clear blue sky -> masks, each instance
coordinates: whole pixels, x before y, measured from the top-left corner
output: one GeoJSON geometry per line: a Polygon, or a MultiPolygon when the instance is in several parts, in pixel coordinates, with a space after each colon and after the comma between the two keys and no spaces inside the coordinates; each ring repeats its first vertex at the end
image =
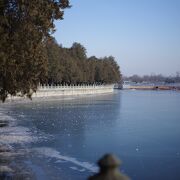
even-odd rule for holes
{"type": "Polygon", "coordinates": [[[111,55],[115,57],[120,67],[123,74],[126,75],[138,74],[140,75],[153,73],[167,75],[175,74],[177,70],[180,71],[180,0],[70,0],[72,7],[71,9],[65,11],[64,20],[56,23],[56,27],[57,31],[54,35],[58,42],[59,43],[66,47],[70,47],[73,42],[78,42],[86,47],[88,56],[94,55],[98,57],[102,57],[111,55]]]}

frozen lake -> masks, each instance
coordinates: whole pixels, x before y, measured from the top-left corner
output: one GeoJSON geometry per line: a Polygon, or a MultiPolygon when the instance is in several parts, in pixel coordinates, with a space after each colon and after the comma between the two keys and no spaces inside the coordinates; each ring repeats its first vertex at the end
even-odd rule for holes
{"type": "Polygon", "coordinates": [[[95,96],[79,97],[75,99],[69,99],[37,102],[4,104],[0,104],[0,116],[1,120],[8,120],[10,126],[0,127],[0,145],[5,144],[14,152],[13,158],[8,159],[4,164],[8,164],[12,169],[15,168],[16,175],[20,171],[27,171],[32,175],[32,179],[45,180],[53,180],[57,179],[70,180],[83,180],[97,171],[96,161],[103,155],[110,152],[116,154],[123,162],[121,170],[135,180],[147,179],[180,180],[180,92],[172,91],[146,91],[124,90],[122,91],[117,91],[113,94],[101,95],[95,96]],[[23,168],[17,168],[18,166],[23,168]]]}

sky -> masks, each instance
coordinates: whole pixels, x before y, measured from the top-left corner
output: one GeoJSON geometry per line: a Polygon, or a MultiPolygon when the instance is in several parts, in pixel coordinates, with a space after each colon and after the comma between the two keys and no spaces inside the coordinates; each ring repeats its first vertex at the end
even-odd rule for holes
{"type": "Polygon", "coordinates": [[[123,75],[128,76],[135,74],[142,75],[151,74],[174,75],[178,70],[180,73],[180,0],[70,0],[72,7],[64,12],[64,21],[56,21],[56,31],[54,35],[58,43],[63,45],[65,47],[71,47],[73,42],[79,42],[86,48],[88,57],[94,55],[98,57],[110,56],[110,55],[114,56],[120,67],[120,69],[123,75]]]}

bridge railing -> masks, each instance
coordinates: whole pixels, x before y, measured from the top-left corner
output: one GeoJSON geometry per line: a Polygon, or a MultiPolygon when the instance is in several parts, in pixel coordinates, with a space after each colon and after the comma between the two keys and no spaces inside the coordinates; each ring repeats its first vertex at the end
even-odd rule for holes
{"type": "Polygon", "coordinates": [[[114,88],[114,84],[99,85],[95,84],[91,85],[41,85],[41,83],[38,87],[38,90],[59,90],[72,89],[70,90],[75,89],[98,89],[103,88],[101,89],[110,88],[114,88]]]}

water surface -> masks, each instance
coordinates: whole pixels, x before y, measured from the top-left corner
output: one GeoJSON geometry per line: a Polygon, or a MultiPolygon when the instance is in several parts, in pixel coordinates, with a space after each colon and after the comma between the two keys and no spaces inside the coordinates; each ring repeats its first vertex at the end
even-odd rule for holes
{"type": "Polygon", "coordinates": [[[123,162],[121,170],[135,180],[147,179],[180,180],[180,123],[180,92],[172,91],[141,91],[126,90],[122,91],[116,91],[112,94],[82,97],[48,101],[38,101],[27,103],[16,103],[0,105],[0,117],[9,119],[10,123],[10,127],[4,127],[0,129],[0,143],[6,143],[18,152],[24,152],[21,156],[15,157],[12,163],[22,163],[35,175],[32,177],[40,180],[51,179],[79,180],[85,179],[90,175],[97,171],[96,161],[105,153],[113,153],[120,157],[123,162]]]}

